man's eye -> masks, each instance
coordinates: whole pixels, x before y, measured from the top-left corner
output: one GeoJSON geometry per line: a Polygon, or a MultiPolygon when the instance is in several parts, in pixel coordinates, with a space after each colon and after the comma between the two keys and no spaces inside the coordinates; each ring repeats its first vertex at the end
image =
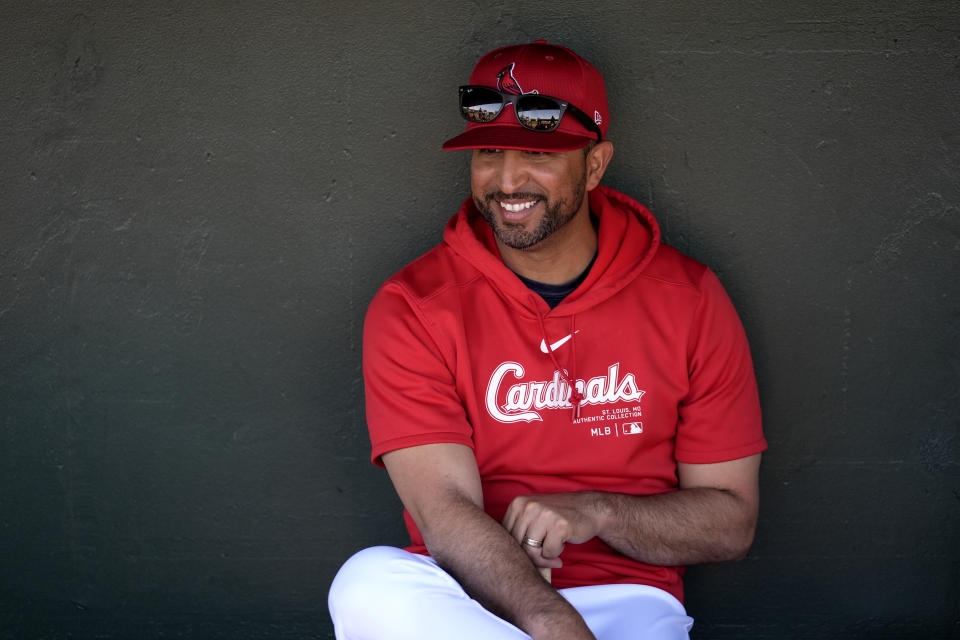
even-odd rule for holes
{"type": "Polygon", "coordinates": [[[478,151],[485,154],[490,153],[500,153],[502,150],[498,148],[482,148],[478,151]]]}

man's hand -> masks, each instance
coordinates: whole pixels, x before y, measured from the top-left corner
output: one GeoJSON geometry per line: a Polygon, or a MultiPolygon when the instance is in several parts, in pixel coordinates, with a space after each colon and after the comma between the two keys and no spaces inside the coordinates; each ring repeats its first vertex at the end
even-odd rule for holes
{"type": "Polygon", "coordinates": [[[559,568],[563,565],[560,556],[566,543],[582,543],[596,536],[600,532],[602,522],[601,501],[598,492],[579,492],[520,496],[511,502],[502,521],[503,525],[522,546],[537,567],[559,568]],[[543,542],[541,548],[522,543],[527,538],[543,542]]]}

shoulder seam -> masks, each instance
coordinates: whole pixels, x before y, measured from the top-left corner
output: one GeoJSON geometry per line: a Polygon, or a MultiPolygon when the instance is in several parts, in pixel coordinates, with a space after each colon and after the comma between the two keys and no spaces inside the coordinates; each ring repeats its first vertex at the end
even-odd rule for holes
{"type": "Polygon", "coordinates": [[[650,280],[653,280],[667,284],[688,288],[698,291],[701,291],[702,280],[708,268],[704,267],[704,272],[700,274],[700,279],[696,282],[685,282],[663,278],[661,277],[645,273],[638,274],[639,276],[650,280]]]}
{"type": "Polygon", "coordinates": [[[452,283],[448,283],[432,292],[428,295],[424,297],[416,295],[400,278],[393,278],[385,284],[393,284],[403,291],[406,297],[416,303],[417,307],[421,307],[421,305],[428,302],[434,298],[452,288],[458,288],[466,286],[472,283],[482,276],[481,272],[462,282],[452,283]]]}

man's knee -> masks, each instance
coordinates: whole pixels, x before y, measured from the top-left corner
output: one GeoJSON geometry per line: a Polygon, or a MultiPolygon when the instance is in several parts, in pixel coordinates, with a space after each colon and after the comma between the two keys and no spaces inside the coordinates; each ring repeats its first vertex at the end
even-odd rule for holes
{"type": "Polygon", "coordinates": [[[398,640],[423,640],[429,638],[456,638],[468,640],[520,639],[529,637],[517,628],[492,614],[465,593],[461,586],[430,557],[415,554],[393,547],[372,547],[356,553],[341,568],[331,586],[328,602],[337,638],[341,640],[363,640],[369,638],[392,638],[398,640]]]}
{"type": "Polygon", "coordinates": [[[457,584],[428,558],[416,555],[394,547],[378,546],[359,551],[346,561],[335,577],[328,596],[328,604],[335,627],[342,630],[361,624],[365,627],[378,622],[371,619],[371,604],[376,603],[376,618],[385,624],[397,623],[409,616],[418,616],[417,608],[423,605],[421,596],[424,587],[432,588],[443,587],[460,590],[457,584]]]}
{"type": "Polygon", "coordinates": [[[380,602],[376,591],[387,586],[383,575],[387,573],[390,562],[396,559],[399,550],[393,547],[379,546],[361,550],[348,559],[342,566],[332,582],[328,597],[328,604],[336,622],[338,612],[344,613],[369,609],[370,602],[380,602]]]}

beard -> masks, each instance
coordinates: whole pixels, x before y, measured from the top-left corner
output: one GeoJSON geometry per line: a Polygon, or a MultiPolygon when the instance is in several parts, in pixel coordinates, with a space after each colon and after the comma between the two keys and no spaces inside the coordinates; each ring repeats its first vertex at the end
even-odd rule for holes
{"type": "Polygon", "coordinates": [[[585,175],[576,185],[570,198],[561,198],[554,200],[543,199],[540,194],[522,192],[508,194],[498,191],[485,194],[481,197],[474,195],[473,200],[480,214],[491,227],[496,238],[506,246],[516,249],[527,249],[538,244],[553,234],[571,221],[579,210],[583,201],[585,190],[585,175]],[[535,228],[529,231],[520,223],[514,223],[498,219],[492,211],[498,201],[507,199],[537,199],[543,201],[545,208],[544,214],[535,228]]]}

